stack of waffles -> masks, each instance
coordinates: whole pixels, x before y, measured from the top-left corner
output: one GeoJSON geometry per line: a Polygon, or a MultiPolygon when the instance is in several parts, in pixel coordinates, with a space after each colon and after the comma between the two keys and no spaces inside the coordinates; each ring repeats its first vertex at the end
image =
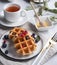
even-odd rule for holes
{"type": "Polygon", "coordinates": [[[9,38],[10,39],[14,42],[14,47],[16,48],[16,52],[19,54],[24,55],[29,55],[36,49],[36,45],[34,39],[25,29],[21,28],[15,28],[11,30],[10,29],[9,38]]]}

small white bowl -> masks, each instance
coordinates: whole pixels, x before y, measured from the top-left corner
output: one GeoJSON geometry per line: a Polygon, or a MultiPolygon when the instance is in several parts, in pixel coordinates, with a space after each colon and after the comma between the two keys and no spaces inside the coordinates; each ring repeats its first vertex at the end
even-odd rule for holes
{"type": "Polygon", "coordinates": [[[51,16],[48,18],[50,22],[51,21],[53,24],[57,24],[57,14],[52,16],[51,16]]]}
{"type": "Polygon", "coordinates": [[[38,31],[46,31],[53,27],[53,25],[51,21],[49,20],[47,16],[39,16],[40,21],[43,22],[48,22],[49,25],[45,27],[37,27],[36,22],[37,24],[36,20],[37,21],[36,17],[34,23],[36,28],[37,28],[38,31]]]}

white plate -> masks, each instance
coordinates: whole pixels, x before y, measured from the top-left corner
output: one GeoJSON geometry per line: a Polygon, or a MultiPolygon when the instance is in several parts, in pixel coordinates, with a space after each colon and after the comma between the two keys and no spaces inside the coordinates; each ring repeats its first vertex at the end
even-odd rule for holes
{"type": "Polygon", "coordinates": [[[7,21],[4,19],[4,15],[3,12],[0,12],[1,16],[0,14],[0,24],[7,27],[11,27],[20,26],[27,22],[28,20],[27,16],[20,18],[20,20],[18,21],[11,22],[7,21]]]}
{"type": "MultiPolygon", "coordinates": [[[[12,58],[18,60],[16,59],[21,60],[29,59],[34,57],[38,54],[39,54],[42,49],[43,45],[42,44],[42,40],[40,39],[38,43],[35,44],[37,44],[37,48],[36,49],[31,55],[25,56],[21,56],[16,53],[16,49],[13,47],[13,43],[9,40],[7,40],[6,45],[7,43],[7,47],[3,49],[2,47],[0,48],[3,53],[10,58],[12,58]],[[5,50],[8,50],[10,52],[7,54],[5,54],[5,50]]],[[[0,44],[3,44],[3,39],[4,35],[6,35],[10,33],[8,32],[6,33],[1,37],[0,44]]]]}

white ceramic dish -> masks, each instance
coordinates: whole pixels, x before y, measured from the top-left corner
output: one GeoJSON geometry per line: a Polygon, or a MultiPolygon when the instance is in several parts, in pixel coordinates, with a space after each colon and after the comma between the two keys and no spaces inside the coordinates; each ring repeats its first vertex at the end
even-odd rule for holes
{"type": "Polygon", "coordinates": [[[1,38],[0,42],[1,44],[0,43],[0,48],[3,53],[3,55],[4,53],[7,57],[12,58],[16,60],[24,60],[32,58],[38,54],[39,54],[43,46],[42,43],[41,39],[37,42],[39,43],[35,43],[37,44],[37,48],[36,49],[31,55],[25,56],[21,56],[18,54],[16,52],[11,41],[9,40],[7,40],[6,45],[7,43],[7,47],[3,49],[1,46],[2,43],[3,45],[3,39],[4,35],[8,35],[10,33],[8,32],[4,34],[1,38]],[[5,54],[6,49],[7,51],[8,49],[8,54],[5,54]]]}
{"type": "Polygon", "coordinates": [[[2,12],[0,12],[1,16],[0,14],[0,24],[7,27],[11,27],[20,26],[27,22],[28,20],[27,16],[23,17],[22,19],[22,16],[19,20],[19,21],[10,22],[5,20],[4,17],[4,13],[2,12]]]}
{"type": "Polygon", "coordinates": [[[43,22],[48,22],[49,26],[45,27],[37,27],[36,22],[37,20],[34,21],[35,25],[35,27],[36,27],[38,31],[44,31],[48,30],[53,27],[53,25],[51,21],[49,20],[47,16],[39,16],[40,21],[43,22]]]}
{"type": "Polygon", "coordinates": [[[57,0],[49,0],[51,1],[47,2],[47,7],[50,9],[57,9],[54,4],[55,4],[56,1],[57,3],[57,0]]]}
{"type": "Polygon", "coordinates": [[[57,24],[57,15],[53,15],[53,16],[48,17],[49,21],[50,21],[54,24],[57,24]]]}

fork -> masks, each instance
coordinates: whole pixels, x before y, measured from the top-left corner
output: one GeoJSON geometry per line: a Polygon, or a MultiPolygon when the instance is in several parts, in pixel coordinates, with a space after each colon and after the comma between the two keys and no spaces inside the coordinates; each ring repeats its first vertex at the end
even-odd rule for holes
{"type": "Polygon", "coordinates": [[[45,45],[45,47],[42,49],[42,51],[40,52],[39,56],[37,56],[37,58],[35,60],[32,65],[42,65],[48,61],[49,58],[51,58],[57,52],[57,45],[56,44],[57,44],[57,42],[56,41],[57,40],[56,35],[57,35],[57,32],[52,36],[52,38],[48,40],[47,44],[45,45]],[[56,39],[56,40],[55,40],[56,39]],[[40,58],[40,59],[39,58],[40,58]]]}

